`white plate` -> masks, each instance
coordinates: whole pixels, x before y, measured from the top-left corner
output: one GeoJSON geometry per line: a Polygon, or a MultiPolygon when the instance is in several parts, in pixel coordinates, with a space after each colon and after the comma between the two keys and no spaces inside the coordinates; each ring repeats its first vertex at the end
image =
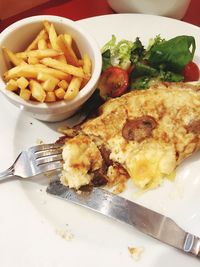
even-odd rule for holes
{"type": "MultiPolygon", "coordinates": [[[[112,266],[119,267],[123,266],[132,267],[135,263],[128,251],[128,247],[143,247],[144,251],[137,263],[137,267],[165,267],[170,266],[195,267],[199,266],[199,261],[153,239],[142,234],[135,229],[93,213],[87,210],[46,195],[45,191],[47,180],[41,178],[35,182],[21,181],[11,181],[0,185],[0,266],[5,267],[62,267],[67,266],[108,267],[112,266]],[[61,233],[65,234],[66,239],[61,237],[61,233]]],[[[153,190],[137,198],[133,194],[134,186],[130,184],[129,188],[123,195],[128,198],[169,216],[176,220],[178,224],[193,233],[200,236],[200,167],[200,154],[198,153],[184,162],[178,169],[176,181],[172,183],[165,181],[159,189],[153,190]]],[[[198,27],[176,20],[148,15],[122,14],[124,15],[110,15],[87,19],[77,22],[94,36],[101,47],[106,42],[115,34],[119,40],[123,38],[132,39],[139,36],[144,43],[157,34],[167,38],[183,34],[195,36],[197,46],[195,59],[199,64],[200,38],[200,31],[198,27]]],[[[0,134],[0,170],[3,170],[11,164],[20,151],[41,141],[52,142],[60,135],[56,132],[57,127],[63,124],[48,124],[32,119],[10,104],[1,95],[0,102],[0,119],[1,123],[0,134]]]]}

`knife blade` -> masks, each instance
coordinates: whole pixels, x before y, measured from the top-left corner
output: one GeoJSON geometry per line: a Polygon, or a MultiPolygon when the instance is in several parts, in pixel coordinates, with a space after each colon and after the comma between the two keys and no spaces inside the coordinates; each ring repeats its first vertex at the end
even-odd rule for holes
{"type": "Polygon", "coordinates": [[[124,198],[103,189],[95,187],[88,191],[87,192],[81,191],[78,192],[63,185],[58,181],[53,181],[47,188],[47,193],[51,194],[57,197],[71,202],[90,209],[94,211],[114,219],[118,221],[123,222],[135,227],[142,232],[150,236],[167,244],[183,251],[190,254],[200,257],[200,238],[196,236],[185,231],[175,223],[172,219],[124,198]]]}

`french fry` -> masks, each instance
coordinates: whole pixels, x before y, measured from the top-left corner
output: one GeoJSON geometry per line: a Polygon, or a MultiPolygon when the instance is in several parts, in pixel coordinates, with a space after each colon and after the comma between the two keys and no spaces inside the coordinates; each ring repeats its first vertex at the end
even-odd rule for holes
{"type": "Polygon", "coordinates": [[[43,71],[43,72],[56,78],[60,80],[64,80],[68,81],[71,80],[71,75],[68,74],[62,71],[52,68],[47,67],[45,68],[40,68],[39,71],[43,71]]]}
{"type": "Polygon", "coordinates": [[[38,48],[39,50],[48,49],[48,46],[46,40],[42,38],[42,40],[41,38],[38,42],[38,48]]]}
{"type": "Polygon", "coordinates": [[[64,55],[62,55],[55,58],[56,59],[61,62],[66,63],[67,63],[66,59],[64,55]]]}
{"type": "Polygon", "coordinates": [[[25,59],[29,57],[34,57],[39,59],[49,57],[55,57],[63,54],[63,52],[58,50],[50,49],[45,49],[43,50],[34,50],[16,53],[16,55],[18,58],[25,59]]]}
{"type": "Polygon", "coordinates": [[[28,57],[27,61],[29,65],[30,64],[34,64],[32,65],[37,64],[39,63],[39,59],[35,57],[28,57]]]}
{"type": "Polygon", "coordinates": [[[26,64],[28,65],[20,65],[13,68],[7,71],[4,75],[5,80],[7,81],[10,79],[14,79],[22,76],[28,78],[37,78],[37,76],[39,72],[43,72],[46,74],[51,75],[56,78],[60,80],[66,80],[71,76],[63,72],[52,68],[36,66],[37,65],[30,65],[26,64]]]}
{"type": "Polygon", "coordinates": [[[7,89],[16,93],[23,99],[27,101],[30,100],[34,100],[40,102],[54,102],[60,100],[70,100],[76,97],[82,87],[87,83],[91,76],[92,66],[91,61],[88,55],[81,56],[77,46],[70,34],[66,33],[60,34],[59,37],[53,24],[43,20],[43,28],[25,50],[14,54],[10,49],[6,48],[2,49],[7,58],[15,66],[4,73],[4,81],[5,79],[7,89]]]}
{"type": "Polygon", "coordinates": [[[71,100],[73,99],[78,95],[82,80],[81,78],[77,77],[73,77],[64,96],[64,99],[67,100],[71,100]]]}
{"type": "Polygon", "coordinates": [[[42,86],[44,90],[49,92],[54,91],[55,88],[57,84],[53,79],[49,79],[45,81],[42,83],[42,86]]]}
{"type": "Polygon", "coordinates": [[[88,75],[89,76],[91,76],[92,66],[91,60],[89,56],[87,55],[89,54],[84,54],[83,57],[83,69],[84,73],[88,75]]]}
{"type": "Polygon", "coordinates": [[[58,86],[64,89],[65,91],[67,89],[69,84],[65,81],[67,80],[61,80],[60,82],[59,80],[58,86]]]}
{"type": "Polygon", "coordinates": [[[64,72],[72,75],[75,76],[82,78],[86,77],[84,73],[82,68],[73,66],[73,65],[63,63],[55,59],[49,58],[45,58],[39,61],[41,62],[41,63],[49,67],[51,67],[64,72]]]}
{"type": "Polygon", "coordinates": [[[58,44],[57,43],[57,34],[53,24],[50,25],[49,34],[49,38],[52,48],[56,50],[61,50],[58,44]]]}
{"type": "Polygon", "coordinates": [[[57,43],[60,48],[63,52],[65,56],[68,63],[70,64],[78,67],[79,66],[79,62],[77,57],[72,48],[66,41],[65,43],[65,40],[62,34],[60,35],[59,35],[57,39],[57,43]]]}
{"type": "Polygon", "coordinates": [[[63,88],[59,88],[55,90],[55,94],[57,98],[61,100],[64,99],[65,94],[65,90],[63,88]]]}
{"type": "Polygon", "coordinates": [[[17,82],[18,87],[23,90],[24,89],[29,85],[29,81],[25,78],[23,77],[19,77],[21,78],[18,78],[16,82],[17,82]]]}
{"type": "Polygon", "coordinates": [[[81,87],[82,88],[87,84],[91,76],[92,66],[91,60],[89,56],[87,55],[89,54],[84,54],[83,57],[83,70],[84,72],[87,76],[87,78],[85,78],[82,80],[81,87]]]}
{"type": "Polygon", "coordinates": [[[46,92],[46,95],[45,102],[55,102],[56,100],[56,96],[54,92],[46,92]]]}
{"type": "Polygon", "coordinates": [[[18,86],[16,81],[12,79],[11,79],[7,82],[6,86],[6,90],[7,89],[11,91],[15,91],[18,90],[18,86]]]}
{"type": "Polygon", "coordinates": [[[50,24],[46,19],[44,22],[43,20],[43,25],[47,33],[49,33],[50,28],[50,24]]]}
{"type": "MultiPolygon", "coordinates": [[[[34,65],[36,68],[40,68],[43,69],[48,67],[40,63],[36,63],[38,64],[34,64],[34,65]]],[[[30,65],[34,66],[32,64],[28,64],[30,65]]]]}
{"type": "Polygon", "coordinates": [[[54,81],[56,85],[57,84],[59,83],[59,79],[58,79],[51,75],[49,75],[41,71],[42,72],[39,72],[37,76],[37,80],[41,81],[45,81],[49,80],[49,79],[54,81]]]}
{"type": "Polygon", "coordinates": [[[25,51],[35,50],[37,48],[38,42],[41,38],[42,39],[47,40],[48,36],[48,35],[45,29],[42,29],[36,37],[32,42],[27,48],[25,51]]]}
{"type": "Polygon", "coordinates": [[[44,90],[40,84],[41,83],[36,82],[38,81],[32,80],[30,82],[30,88],[33,99],[34,97],[37,101],[41,102],[45,102],[44,101],[46,97],[46,94],[44,90]]]}
{"type": "Polygon", "coordinates": [[[27,101],[30,100],[31,96],[31,91],[28,89],[21,89],[20,92],[19,96],[25,100],[27,101]]]}
{"type": "Polygon", "coordinates": [[[72,36],[68,34],[64,33],[66,34],[63,34],[65,42],[70,46],[72,45],[72,36]]]}
{"type": "Polygon", "coordinates": [[[23,65],[18,65],[20,66],[17,66],[11,69],[4,73],[4,79],[7,81],[11,80],[9,79],[14,79],[22,76],[28,78],[36,78],[37,76],[37,71],[36,67],[34,68],[33,69],[33,65],[29,65],[25,66],[25,69],[23,65]]]}
{"type": "Polygon", "coordinates": [[[22,59],[17,57],[10,49],[3,47],[2,49],[5,54],[6,54],[8,58],[15,66],[19,65],[23,63],[24,63],[26,62],[22,59]]]}

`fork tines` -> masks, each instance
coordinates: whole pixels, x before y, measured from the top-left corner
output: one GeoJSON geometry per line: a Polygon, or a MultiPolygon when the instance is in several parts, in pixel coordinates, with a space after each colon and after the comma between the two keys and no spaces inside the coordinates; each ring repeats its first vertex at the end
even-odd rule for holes
{"type": "Polygon", "coordinates": [[[28,149],[30,150],[34,153],[42,151],[50,150],[51,149],[56,149],[54,150],[59,149],[61,149],[62,146],[59,144],[54,143],[52,144],[43,144],[31,147],[28,149]]]}
{"type": "Polygon", "coordinates": [[[62,150],[61,145],[57,144],[43,144],[29,148],[28,152],[33,156],[37,166],[40,167],[38,166],[42,167],[41,165],[52,163],[56,164],[61,166],[62,156],[62,150]]]}

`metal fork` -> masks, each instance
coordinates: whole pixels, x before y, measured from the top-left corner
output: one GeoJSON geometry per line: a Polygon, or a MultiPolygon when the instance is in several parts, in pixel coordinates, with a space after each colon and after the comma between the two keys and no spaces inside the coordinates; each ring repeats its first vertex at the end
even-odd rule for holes
{"type": "Polygon", "coordinates": [[[10,167],[6,170],[2,172],[0,172],[0,181],[2,181],[12,176],[17,176],[22,178],[26,178],[50,171],[56,170],[61,168],[62,166],[62,152],[61,145],[57,144],[41,144],[43,145],[39,145],[31,147],[26,151],[22,151],[18,156],[12,166],[10,167]]]}

